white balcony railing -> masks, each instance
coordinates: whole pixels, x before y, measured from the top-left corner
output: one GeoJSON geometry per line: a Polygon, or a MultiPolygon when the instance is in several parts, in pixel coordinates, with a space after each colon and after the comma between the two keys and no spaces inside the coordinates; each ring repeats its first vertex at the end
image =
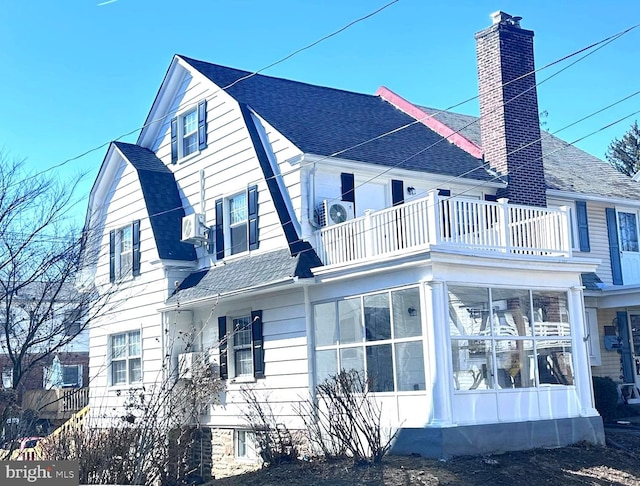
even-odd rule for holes
{"type": "Polygon", "coordinates": [[[509,204],[504,200],[491,202],[452,197],[441,197],[433,190],[427,197],[380,211],[366,212],[364,216],[336,225],[323,228],[317,232],[317,251],[325,266],[360,261],[413,250],[426,249],[436,245],[442,248],[455,248],[475,254],[489,251],[532,256],[571,256],[569,231],[568,208],[544,208],[509,204]]]}

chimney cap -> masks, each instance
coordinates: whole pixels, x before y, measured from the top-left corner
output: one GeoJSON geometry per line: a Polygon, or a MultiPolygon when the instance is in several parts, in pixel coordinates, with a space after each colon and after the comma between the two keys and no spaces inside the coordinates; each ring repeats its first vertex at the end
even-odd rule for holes
{"type": "Polygon", "coordinates": [[[519,16],[512,16],[505,12],[501,11],[497,11],[491,14],[492,22],[494,25],[499,24],[504,24],[509,25],[520,28],[520,21],[523,18],[519,16]]]}

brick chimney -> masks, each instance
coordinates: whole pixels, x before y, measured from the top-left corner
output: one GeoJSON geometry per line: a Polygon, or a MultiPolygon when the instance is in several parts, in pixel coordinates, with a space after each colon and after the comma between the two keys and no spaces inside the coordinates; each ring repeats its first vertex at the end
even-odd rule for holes
{"type": "Polygon", "coordinates": [[[477,53],[482,146],[486,163],[498,173],[507,176],[508,184],[503,195],[512,203],[546,207],[546,188],[540,139],[540,125],[535,74],[529,74],[535,70],[533,47],[533,31],[520,28],[520,18],[498,11],[492,15],[493,25],[475,35],[477,53]]]}

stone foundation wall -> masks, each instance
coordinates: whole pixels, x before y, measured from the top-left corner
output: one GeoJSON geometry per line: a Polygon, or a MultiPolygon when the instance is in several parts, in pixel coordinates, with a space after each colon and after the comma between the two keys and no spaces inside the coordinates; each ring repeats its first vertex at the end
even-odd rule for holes
{"type": "Polygon", "coordinates": [[[212,445],[212,473],[214,478],[223,478],[257,470],[262,467],[262,460],[258,457],[253,460],[245,459],[239,459],[235,457],[234,436],[234,431],[230,429],[211,429],[212,445]]]}

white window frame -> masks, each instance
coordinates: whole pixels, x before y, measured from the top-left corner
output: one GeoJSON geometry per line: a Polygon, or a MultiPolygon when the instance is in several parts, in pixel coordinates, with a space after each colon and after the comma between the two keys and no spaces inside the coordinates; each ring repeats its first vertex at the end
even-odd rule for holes
{"type": "Polygon", "coordinates": [[[109,382],[110,386],[124,386],[142,383],[143,370],[142,369],[142,336],[140,330],[133,330],[128,332],[113,334],[109,336],[109,343],[108,350],[110,359],[109,362],[109,382]],[[114,363],[120,363],[125,362],[125,380],[116,382],[114,378],[114,363]],[[116,356],[114,348],[114,343],[115,339],[123,336],[125,337],[124,347],[122,355],[116,356]],[[131,346],[131,336],[138,335],[138,343],[139,353],[130,354],[131,346]],[[134,368],[136,360],[139,360],[140,378],[137,380],[131,380],[131,373],[134,368]]]}
{"type": "Polygon", "coordinates": [[[61,364],[61,371],[62,381],[59,383],[52,383],[51,368],[45,366],[43,374],[43,389],[60,388],[81,388],[83,385],[83,364],[61,364]],[[76,368],[77,378],[75,382],[64,382],[64,372],[65,368],[76,368]]]}
{"type": "Polygon", "coordinates": [[[200,153],[200,145],[198,111],[198,106],[196,105],[176,115],[176,132],[177,146],[177,162],[181,162],[196,156],[200,153]],[[185,120],[191,115],[195,115],[195,128],[189,132],[185,131],[185,120]],[[185,149],[186,138],[194,136],[195,146],[193,150],[187,153],[185,149]]]}
{"type": "Polygon", "coordinates": [[[255,432],[244,429],[234,429],[234,447],[236,460],[245,461],[254,461],[257,457],[256,449],[255,432]]]}
{"type": "Polygon", "coordinates": [[[127,225],[117,229],[115,233],[115,274],[116,280],[121,280],[133,276],[133,229],[132,225],[127,225]],[[125,247],[128,243],[128,248],[125,247]]]}
{"type": "MultiPolygon", "coordinates": [[[[449,323],[449,358],[452,373],[460,370],[454,370],[453,359],[453,342],[468,343],[475,341],[490,346],[488,356],[493,366],[487,367],[495,371],[492,377],[493,385],[489,388],[459,389],[454,387],[453,392],[457,394],[472,393],[508,393],[514,389],[535,391],[548,387],[550,383],[541,381],[538,357],[544,354],[539,351],[551,343],[569,343],[569,351],[572,357],[571,363],[573,376],[573,384],[553,384],[554,387],[576,387],[575,379],[576,362],[573,355],[577,352],[574,340],[574,334],[573,330],[574,320],[569,314],[569,296],[566,289],[545,289],[530,287],[488,285],[480,287],[484,290],[488,290],[486,303],[490,305],[491,310],[485,309],[490,314],[487,318],[487,330],[479,333],[453,335],[449,323]],[[544,292],[549,291],[564,295],[566,307],[562,309],[560,322],[569,327],[569,334],[558,333],[558,334],[531,333],[531,327],[527,327],[525,335],[510,334],[502,330],[496,334],[495,328],[505,329],[500,317],[503,312],[509,313],[505,304],[501,306],[502,300],[494,300],[493,293],[502,290],[526,291],[529,295],[529,301],[532,308],[526,310],[535,313],[533,306],[533,297],[536,292],[544,292]],[[497,370],[506,368],[499,366],[500,356],[498,356],[501,344],[515,341],[532,343],[534,378],[531,385],[512,388],[500,386],[497,370]]],[[[450,287],[473,287],[468,284],[449,282],[447,286],[447,305],[450,306],[450,287]]],[[[500,352],[503,358],[508,353],[500,352]]]]}
{"type": "Polygon", "coordinates": [[[245,253],[249,251],[249,216],[248,199],[249,195],[247,190],[243,190],[235,193],[225,198],[225,205],[224,209],[225,213],[224,235],[225,239],[225,252],[226,256],[236,255],[245,253]],[[232,239],[232,230],[244,227],[245,239],[245,244],[240,250],[235,250],[232,239]],[[235,211],[236,213],[240,212],[244,215],[244,219],[234,222],[232,216],[232,200],[233,200],[241,196],[244,198],[244,206],[235,211]]]}
{"type": "Polygon", "coordinates": [[[179,131],[179,157],[182,158],[187,157],[199,151],[198,122],[197,106],[196,108],[186,111],[178,117],[179,131]],[[188,132],[186,126],[187,120],[190,116],[194,116],[193,129],[188,132]],[[193,136],[193,150],[187,152],[187,139],[193,136]]]}
{"type": "MultiPolygon", "coordinates": [[[[427,368],[424,351],[422,357],[421,382],[416,383],[412,390],[400,390],[399,373],[402,364],[397,354],[398,346],[409,344],[419,344],[422,349],[426,338],[421,315],[421,298],[419,298],[410,315],[419,318],[420,334],[407,337],[396,337],[396,325],[394,312],[393,295],[400,292],[414,290],[420,295],[420,290],[418,286],[409,286],[383,290],[337,299],[322,302],[315,302],[313,306],[323,304],[332,303],[336,306],[335,315],[337,320],[340,321],[338,307],[340,302],[358,299],[360,303],[359,330],[358,338],[346,343],[341,343],[337,334],[333,344],[323,345],[315,345],[315,353],[326,351],[337,351],[337,368],[333,374],[337,374],[342,368],[342,352],[347,353],[351,348],[356,353],[362,350],[362,370],[369,380],[367,357],[367,351],[379,346],[390,346],[391,351],[393,390],[378,391],[370,390],[379,394],[390,394],[423,393],[427,386],[426,373],[427,368]],[[383,296],[387,297],[389,305],[389,327],[390,337],[386,339],[370,340],[366,338],[365,307],[364,302],[367,297],[383,296]],[[425,388],[420,388],[421,384],[425,388]]],[[[317,372],[314,378],[316,382],[320,381],[317,372]]],[[[408,312],[408,309],[397,310],[400,312],[408,312]]],[[[341,333],[336,326],[336,333],[341,333]]],[[[314,321],[314,333],[316,323],[314,321]]]]}
{"type": "Polygon", "coordinates": [[[13,368],[5,368],[2,372],[2,388],[7,389],[12,389],[13,387],[13,368]]]}
{"type": "Polygon", "coordinates": [[[228,322],[231,327],[231,339],[229,340],[227,349],[229,378],[233,378],[237,381],[255,381],[255,365],[253,361],[253,337],[251,315],[251,311],[236,314],[238,315],[228,317],[228,322]],[[238,372],[237,359],[238,351],[248,352],[251,362],[251,368],[250,372],[241,374],[238,372]],[[244,342],[238,345],[238,337],[242,335],[244,336],[248,335],[249,339],[248,343],[244,342]],[[248,326],[243,332],[243,334],[239,334],[236,329],[236,325],[248,326]]]}

